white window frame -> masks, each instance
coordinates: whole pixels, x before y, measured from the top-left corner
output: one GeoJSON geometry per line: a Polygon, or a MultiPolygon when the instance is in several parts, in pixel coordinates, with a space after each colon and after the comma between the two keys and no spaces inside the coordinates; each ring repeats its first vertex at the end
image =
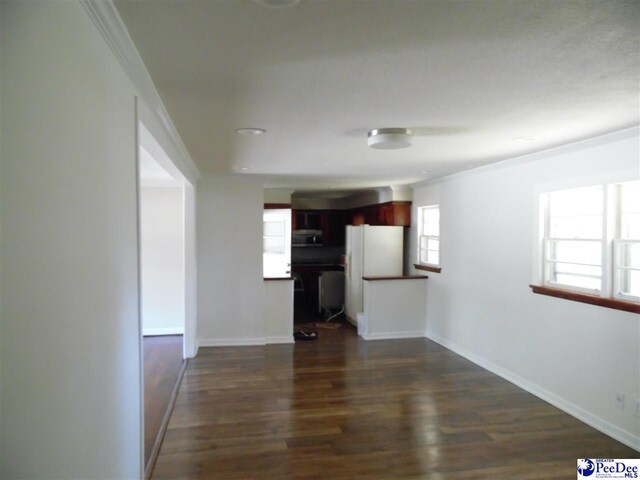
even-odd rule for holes
{"type": "Polygon", "coordinates": [[[629,245],[640,244],[640,239],[622,239],[622,219],[621,188],[624,183],[611,185],[609,197],[610,199],[610,204],[614,206],[614,210],[611,216],[615,224],[611,225],[611,231],[615,232],[612,239],[612,297],[617,299],[640,303],[640,296],[626,294],[621,291],[622,277],[623,270],[633,270],[638,271],[640,268],[622,266],[620,257],[623,245],[629,245]]]}
{"type": "Polygon", "coordinates": [[[640,244],[640,239],[621,239],[621,186],[628,181],[614,184],[599,184],[585,186],[590,187],[600,186],[603,190],[603,236],[599,239],[583,239],[553,238],[549,236],[550,228],[550,213],[549,196],[556,191],[544,192],[540,194],[541,210],[541,253],[540,257],[541,267],[541,284],[552,288],[594,295],[604,298],[611,298],[634,302],[640,302],[640,297],[623,293],[620,290],[622,275],[623,270],[640,270],[639,268],[620,266],[620,253],[622,244],[640,244]],[[559,283],[551,280],[551,273],[550,265],[556,261],[551,259],[551,243],[563,241],[580,242],[580,241],[601,243],[602,260],[601,265],[602,272],[600,288],[592,289],[559,283]]]}
{"type": "MultiPolygon", "coordinates": [[[[424,215],[426,211],[436,209],[440,212],[440,207],[439,203],[434,205],[427,205],[418,207],[418,218],[419,222],[418,227],[417,250],[417,264],[425,266],[435,267],[437,268],[441,267],[441,247],[440,249],[441,242],[440,235],[437,236],[433,235],[424,235],[424,215]],[[422,262],[422,251],[438,251],[439,264],[422,262]],[[438,240],[438,250],[430,249],[422,249],[422,239],[425,238],[427,246],[429,240],[438,240]]],[[[438,222],[438,227],[440,223],[438,222]]],[[[440,232],[439,227],[438,231],[440,232]]]]}
{"type": "Polygon", "coordinates": [[[621,291],[622,273],[625,270],[640,270],[640,269],[631,267],[625,267],[620,265],[620,253],[622,245],[627,244],[640,244],[640,240],[629,240],[616,238],[614,241],[613,272],[613,297],[622,300],[640,303],[640,296],[630,295],[621,291]]]}

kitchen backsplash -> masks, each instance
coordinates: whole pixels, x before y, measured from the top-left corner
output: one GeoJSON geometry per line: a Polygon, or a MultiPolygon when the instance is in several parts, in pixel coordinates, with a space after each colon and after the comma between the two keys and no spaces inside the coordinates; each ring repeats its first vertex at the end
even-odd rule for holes
{"type": "Polygon", "coordinates": [[[340,256],[345,254],[345,247],[292,247],[291,257],[292,259],[292,264],[338,264],[340,260],[340,256]]]}

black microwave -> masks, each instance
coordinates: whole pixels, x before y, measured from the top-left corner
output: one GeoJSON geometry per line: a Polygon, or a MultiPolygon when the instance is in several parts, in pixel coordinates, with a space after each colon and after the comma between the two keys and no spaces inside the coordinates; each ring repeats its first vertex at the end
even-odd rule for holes
{"type": "Polygon", "coordinates": [[[293,230],[292,233],[292,247],[322,247],[322,230],[293,230]]]}

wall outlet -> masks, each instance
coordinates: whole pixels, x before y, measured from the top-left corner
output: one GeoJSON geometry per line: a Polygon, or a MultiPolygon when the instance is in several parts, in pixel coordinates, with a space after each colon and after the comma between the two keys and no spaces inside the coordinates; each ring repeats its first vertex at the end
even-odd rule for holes
{"type": "Polygon", "coordinates": [[[616,406],[616,407],[620,409],[624,409],[625,403],[625,394],[622,392],[616,392],[615,398],[616,406]]]}
{"type": "Polygon", "coordinates": [[[640,416],[640,398],[636,398],[635,400],[634,413],[636,416],[640,416]]]}

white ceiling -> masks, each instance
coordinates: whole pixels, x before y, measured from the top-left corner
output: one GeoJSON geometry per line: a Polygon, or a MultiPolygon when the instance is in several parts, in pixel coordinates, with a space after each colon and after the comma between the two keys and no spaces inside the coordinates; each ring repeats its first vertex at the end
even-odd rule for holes
{"type": "Polygon", "coordinates": [[[406,184],[430,177],[437,177],[639,124],[640,17],[638,1],[541,0],[449,1],[409,0],[304,0],[290,8],[268,8],[247,0],[160,0],[148,1],[116,0],[116,5],[191,156],[203,173],[230,173],[250,169],[244,174],[263,175],[266,186],[317,190],[333,186],[342,189],[406,184]],[[379,127],[411,127],[418,131],[411,148],[401,150],[374,150],[367,147],[366,131],[379,127]],[[264,136],[242,136],[233,132],[238,127],[260,127],[268,130],[264,136]]]}

